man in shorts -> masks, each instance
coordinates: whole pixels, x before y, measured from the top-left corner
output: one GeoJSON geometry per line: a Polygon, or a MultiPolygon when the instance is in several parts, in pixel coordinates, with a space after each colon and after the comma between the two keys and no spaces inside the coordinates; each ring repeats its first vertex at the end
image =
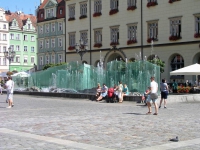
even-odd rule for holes
{"type": "Polygon", "coordinates": [[[146,100],[148,101],[147,102],[148,110],[149,110],[146,114],[148,115],[152,113],[151,106],[151,101],[152,101],[155,107],[155,113],[152,115],[158,115],[158,107],[156,102],[157,98],[158,85],[156,81],[155,83],[155,78],[153,77],[150,78],[151,81],[150,86],[150,91],[149,89],[150,94],[150,98],[146,100]]]}

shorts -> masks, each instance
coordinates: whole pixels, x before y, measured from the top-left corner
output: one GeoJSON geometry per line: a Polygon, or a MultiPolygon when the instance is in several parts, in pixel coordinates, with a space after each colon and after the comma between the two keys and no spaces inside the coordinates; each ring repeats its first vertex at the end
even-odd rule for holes
{"type": "Polygon", "coordinates": [[[167,99],[168,93],[168,91],[161,91],[161,99],[167,99]]]}
{"type": "Polygon", "coordinates": [[[151,102],[151,100],[154,104],[155,103],[157,99],[152,99],[154,100],[150,99],[150,95],[148,95],[146,101],[147,102],[151,102]]]}
{"type": "Polygon", "coordinates": [[[8,100],[9,100],[13,101],[13,93],[10,93],[6,96],[8,96],[8,100]]]}
{"type": "Polygon", "coordinates": [[[103,92],[105,93],[101,93],[102,98],[103,97],[106,97],[107,96],[107,92],[103,92]]]}

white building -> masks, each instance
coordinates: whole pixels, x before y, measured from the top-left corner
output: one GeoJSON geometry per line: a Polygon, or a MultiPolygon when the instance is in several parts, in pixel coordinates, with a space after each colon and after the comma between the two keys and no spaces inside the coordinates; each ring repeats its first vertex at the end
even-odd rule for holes
{"type": "Polygon", "coordinates": [[[142,1],[134,0],[66,0],[66,46],[68,49],[66,53],[66,62],[77,60],[80,62],[80,58],[73,46],[81,39],[85,40],[88,39],[89,52],[83,55],[83,61],[89,63],[91,62],[91,65],[96,65],[100,58],[100,50],[102,55],[104,58],[104,63],[117,59],[130,60],[136,59],[136,53],[138,56],[141,51],[143,51],[143,57],[151,58],[151,55],[156,56],[165,62],[165,71],[161,76],[161,78],[166,78],[170,83],[174,78],[179,82],[184,82],[185,79],[194,80],[195,78],[191,76],[170,76],[170,71],[171,71],[196,63],[200,63],[200,1],[198,0],[147,0],[142,1]],[[114,44],[121,50],[114,50],[109,47],[114,44]],[[152,39],[154,41],[152,46],[151,43],[152,39]],[[90,19],[90,12],[91,14],[91,22],[90,19]],[[90,2],[91,4],[91,10],[90,7],[90,2]]]}
{"type": "Polygon", "coordinates": [[[7,71],[9,67],[8,62],[9,64],[8,60],[4,57],[4,53],[2,52],[7,51],[8,51],[9,43],[9,26],[7,20],[6,22],[5,14],[5,10],[2,8],[0,8],[0,74],[1,72],[5,72],[7,71]]]}

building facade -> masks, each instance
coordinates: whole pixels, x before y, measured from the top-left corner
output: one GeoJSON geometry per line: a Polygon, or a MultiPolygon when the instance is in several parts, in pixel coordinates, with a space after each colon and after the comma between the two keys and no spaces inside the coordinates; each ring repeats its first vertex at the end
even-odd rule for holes
{"type": "Polygon", "coordinates": [[[10,11],[6,11],[6,19],[9,23],[9,45],[11,49],[12,50],[16,52],[15,56],[11,61],[10,67],[10,71],[14,71],[14,70],[19,72],[22,71],[26,71],[32,68],[37,61],[37,41],[36,22],[36,17],[32,15],[27,15],[20,11],[14,12],[16,13],[11,13],[10,11]]]}
{"type": "Polygon", "coordinates": [[[133,61],[136,59],[148,59],[155,58],[160,59],[165,62],[164,73],[161,74],[161,78],[166,78],[170,83],[174,78],[180,83],[187,79],[192,81],[196,77],[190,76],[170,76],[170,71],[176,70],[183,67],[196,63],[200,63],[200,9],[199,11],[200,1],[192,0],[188,1],[184,0],[149,0],[145,1],[129,0],[66,0],[66,47],[68,48],[66,51],[66,61],[68,62],[76,60],[80,61],[80,56],[76,54],[75,45],[81,39],[88,42],[89,50],[83,57],[83,61],[95,66],[96,66],[100,59],[103,58],[104,64],[110,61],[118,59],[133,61]]]}
{"type": "Polygon", "coordinates": [[[41,4],[38,9],[37,12],[37,19],[38,39],[38,55],[37,53],[38,61],[38,70],[39,70],[43,69],[44,65],[52,63],[52,64],[56,64],[60,63],[65,62],[65,11],[65,1],[63,0],[41,0],[41,4]]]}
{"type": "Polygon", "coordinates": [[[9,44],[9,26],[7,21],[5,17],[5,10],[2,8],[0,8],[0,73],[8,71],[9,68],[8,64],[8,60],[4,57],[4,53],[3,52],[8,50],[9,44]]]}

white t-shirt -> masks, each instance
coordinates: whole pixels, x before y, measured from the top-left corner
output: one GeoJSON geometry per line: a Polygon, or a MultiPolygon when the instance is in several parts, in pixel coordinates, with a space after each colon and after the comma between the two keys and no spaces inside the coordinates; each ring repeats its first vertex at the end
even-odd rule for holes
{"type": "Polygon", "coordinates": [[[157,93],[158,88],[158,84],[154,81],[153,80],[150,84],[151,89],[151,93],[157,93]]]}
{"type": "Polygon", "coordinates": [[[10,89],[11,93],[13,93],[14,85],[14,81],[10,80],[8,80],[5,85],[6,85],[7,91],[9,91],[10,89]]]}

